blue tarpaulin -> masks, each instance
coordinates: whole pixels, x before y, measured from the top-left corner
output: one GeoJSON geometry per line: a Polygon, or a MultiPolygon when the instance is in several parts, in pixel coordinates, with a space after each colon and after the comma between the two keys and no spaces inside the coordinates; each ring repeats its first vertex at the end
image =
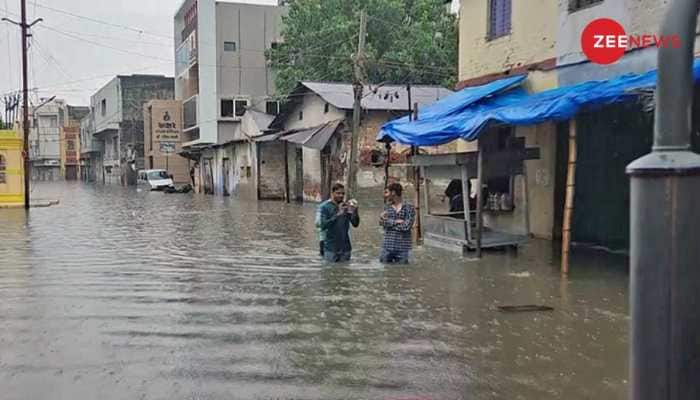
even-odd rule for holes
{"type": "MultiPolygon", "coordinates": [[[[551,121],[571,120],[583,107],[590,108],[636,99],[639,94],[634,91],[656,87],[657,74],[655,70],[642,74],[628,74],[604,81],[590,81],[533,94],[529,94],[520,88],[492,93],[488,98],[484,96],[460,108],[450,103],[450,109],[459,111],[445,114],[440,112],[442,102],[451,98],[451,96],[432,105],[432,115],[419,114],[419,121],[408,122],[406,118],[391,121],[384,125],[378,136],[378,140],[390,139],[405,145],[432,146],[448,143],[457,139],[475,140],[488,124],[531,125],[551,121]]],[[[700,61],[696,60],[694,67],[694,76],[696,83],[700,78],[700,61]]]]}

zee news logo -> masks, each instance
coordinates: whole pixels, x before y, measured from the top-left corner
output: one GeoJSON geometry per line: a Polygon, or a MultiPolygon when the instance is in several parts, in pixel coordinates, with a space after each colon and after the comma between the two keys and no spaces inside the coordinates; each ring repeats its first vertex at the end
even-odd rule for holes
{"type": "Polygon", "coordinates": [[[586,26],[581,35],[581,46],[584,53],[591,62],[604,65],[611,64],[622,58],[627,50],[638,48],[644,48],[654,46],[658,48],[681,48],[681,39],[679,34],[671,35],[646,34],[636,35],[628,35],[622,25],[613,19],[605,18],[601,18],[593,21],[586,26]]]}

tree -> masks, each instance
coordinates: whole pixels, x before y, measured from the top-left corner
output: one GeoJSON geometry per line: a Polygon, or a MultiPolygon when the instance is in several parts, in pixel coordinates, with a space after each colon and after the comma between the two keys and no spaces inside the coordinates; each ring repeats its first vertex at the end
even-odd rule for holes
{"type": "Polygon", "coordinates": [[[365,71],[367,83],[389,83],[440,84],[451,88],[456,81],[457,65],[457,22],[442,1],[434,0],[288,0],[289,12],[285,18],[283,32],[284,42],[273,47],[268,56],[276,73],[276,82],[279,94],[284,97],[302,80],[334,81],[351,82],[353,78],[353,65],[352,58],[357,49],[360,10],[366,9],[368,18],[365,71]]]}

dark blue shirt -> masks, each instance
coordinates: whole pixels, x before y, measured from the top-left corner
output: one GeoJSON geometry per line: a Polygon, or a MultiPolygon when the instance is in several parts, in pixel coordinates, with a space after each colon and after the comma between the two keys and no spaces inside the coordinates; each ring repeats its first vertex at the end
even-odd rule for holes
{"type": "Polygon", "coordinates": [[[338,211],[338,206],[331,201],[323,202],[320,206],[320,229],[326,234],[323,239],[324,247],[324,251],[333,253],[350,252],[352,249],[349,232],[351,223],[355,227],[359,227],[360,219],[356,209],[352,214],[345,213],[341,215],[337,215],[338,211]]]}

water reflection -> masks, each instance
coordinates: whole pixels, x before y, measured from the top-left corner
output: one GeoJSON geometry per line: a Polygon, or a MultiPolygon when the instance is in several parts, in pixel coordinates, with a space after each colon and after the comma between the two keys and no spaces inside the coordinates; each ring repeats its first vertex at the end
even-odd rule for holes
{"type": "Polygon", "coordinates": [[[363,225],[354,233],[355,255],[351,265],[328,267],[318,260],[312,206],[243,202],[238,199],[142,192],[117,187],[47,184],[35,188],[41,197],[60,198],[61,206],[33,210],[27,220],[23,211],[0,210],[0,319],[0,385],[5,399],[138,399],[202,398],[207,399],[392,399],[415,397],[438,399],[624,399],[627,393],[627,279],[623,260],[600,257],[575,257],[571,276],[563,281],[557,272],[557,261],[548,242],[534,242],[516,256],[489,254],[482,262],[471,262],[434,249],[416,249],[414,265],[384,267],[376,261],[381,232],[373,221],[377,210],[362,210],[363,225]],[[500,314],[497,305],[545,304],[556,308],[552,313],[500,314]]]}

